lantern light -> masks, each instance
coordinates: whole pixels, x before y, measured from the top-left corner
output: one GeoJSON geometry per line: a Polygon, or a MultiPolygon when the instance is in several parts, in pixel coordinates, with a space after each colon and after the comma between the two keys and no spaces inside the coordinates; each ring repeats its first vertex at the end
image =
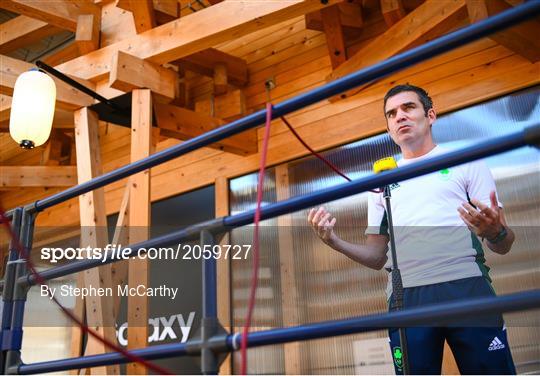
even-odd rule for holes
{"type": "Polygon", "coordinates": [[[42,145],[47,141],[51,132],[54,114],[56,97],[56,87],[53,79],[43,72],[35,68],[29,71],[22,73],[17,79],[14,88],[11,110],[9,129],[11,137],[23,148],[28,149],[42,145]]]}

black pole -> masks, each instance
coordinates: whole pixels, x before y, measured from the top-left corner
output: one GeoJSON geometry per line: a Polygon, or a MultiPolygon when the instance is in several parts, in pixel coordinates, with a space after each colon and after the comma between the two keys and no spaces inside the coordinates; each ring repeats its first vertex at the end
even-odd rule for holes
{"type": "Polygon", "coordinates": [[[110,100],[104,97],[83,85],[52,67],[48,65],[40,60],[35,62],[37,67],[61,80],[80,91],[88,95],[118,111],[123,112],[126,110],[120,107],[110,100]]]}
{"type": "MultiPolygon", "coordinates": [[[[390,303],[390,310],[395,311],[399,311],[403,309],[403,285],[400,271],[398,265],[392,216],[391,205],[391,190],[389,184],[384,187],[383,195],[385,199],[388,225],[388,230],[390,241],[390,247],[392,263],[391,279],[392,281],[392,299],[390,303]]],[[[410,375],[410,367],[408,359],[408,349],[406,332],[406,328],[402,327],[398,327],[401,352],[403,375],[410,375]]],[[[392,353],[396,366],[396,354],[392,353]]]]}

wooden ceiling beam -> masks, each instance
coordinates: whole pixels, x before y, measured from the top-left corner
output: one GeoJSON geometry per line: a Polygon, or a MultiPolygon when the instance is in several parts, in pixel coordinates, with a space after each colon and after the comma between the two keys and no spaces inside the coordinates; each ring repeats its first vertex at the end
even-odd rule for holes
{"type": "Polygon", "coordinates": [[[83,55],[99,48],[100,38],[101,17],[97,15],[89,14],[79,15],[77,21],[77,27],[75,39],[75,43],[77,47],[80,54],[83,55]]]}
{"type": "Polygon", "coordinates": [[[11,96],[0,94],[0,124],[2,125],[0,129],[2,132],[4,128],[4,124],[9,120],[11,108],[12,99],[11,96]]]}
{"type": "Polygon", "coordinates": [[[166,23],[178,18],[180,15],[180,4],[178,0],[154,0],[154,6],[156,22],[159,25],[166,23]]]}
{"type": "Polygon", "coordinates": [[[195,102],[195,111],[201,113],[229,121],[240,117],[246,114],[245,94],[240,89],[229,91],[229,92],[223,95],[216,96],[213,98],[202,99],[195,102]]]}
{"type": "Polygon", "coordinates": [[[255,31],[316,10],[339,3],[344,0],[328,0],[326,5],[318,1],[306,0],[278,0],[265,2],[223,2],[202,10],[182,19],[176,20],[115,43],[65,63],[56,68],[67,74],[76,75],[84,79],[98,81],[108,75],[113,55],[119,50],[127,52],[142,59],[159,64],[168,63],[207,49],[217,44],[249,34],[255,31]]]}
{"type": "MultiPolygon", "coordinates": [[[[153,12],[153,16],[157,25],[161,25],[169,22],[176,19],[180,16],[180,4],[178,0],[152,0],[153,12]]],[[[132,12],[132,8],[130,0],[118,0],[116,7],[132,12]]]]}
{"type": "MultiPolygon", "coordinates": [[[[0,77],[2,78],[0,81],[0,94],[3,94],[11,96],[13,94],[13,90],[17,77],[21,74],[35,67],[34,65],[23,61],[2,55],[0,55],[0,77]]],[[[63,82],[53,77],[52,77],[56,84],[57,98],[57,105],[59,108],[72,110],[93,104],[93,98],[85,94],[63,82]]],[[[81,82],[85,85],[95,91],[94,85],[89,82],[81,82]]]]}
{"type": "Polygon", "coordinates": [[[388,27],[390,27],[406,16],[406,12],[402,0],[380,0],[381,11],[383,15],[385,21],[388,27]]]}
{"type": "MultiPolygon", "coordinates": [[[[160,134],[167,137],[185,140],[192,138],[219,127],[225,124],[223,120],[183,108],[171,105],[160,104],[156,103],[154,106],[155,115],[157,124],[160,129],[160,134]]],[[[211,145],[209,147],[244,156],[257,153],[257,134],[254,128],[211,145]]]]}
{"type": "Polygon", "coordinates": [[[153,0],[129,0],[130,5],[130,9],[132,13],[134,21],[137,34],[150,30],[156,26],[156,22],[154,13],[153,0]]]}
{"type": "Polygon", "coordinates": [[[66,45],[57,49],[40,59],[42,61],[47,64],[51,66],[55,66],[66,62],[81,56],[81,53],[77,44],[75,41],[74,41],[66,45]]]}
{"type": "MultiPolygon", "coordinates": [[[[540,28],[540,21],[537,19],[532,19],[501,31],[490,35],[489,38],[520,55],[532,62],[540,61],[540,42],[538,35],[540,28]]],[[[513,7],[504,0],[466,0],[467,8],[470,21],[473,23],[494,15],[513,7]]]]}
{"type": "MultiPolygon", "coordinates": [[[[358,3],[353,3],[345,2],[337,5],[339,10],[340,20],[344,33],[352,33],[356,32],[363,27],[362,5],[358,3]]],[[[317,12],[312,12],[305,15],[306,28],[311,30],[324,31],[324,27],[321,15],[323,11],[315,11],[317,12]]]]}
{"type": "Polygon", "coordinates": [[[77,170],[75,166],[0,166],[0,187],[8,188],[25,187],[62,187],[77,185],[77,170]]]}
{"type": "MultiPolygon", "coordinates": [[[[344,63],[337,68],[327,77],[327,81],[331,81],[384,60],[400,52],[443,34],[459,25],[466,16],[466,9],[465,0],[448,1],[434,0],[428,0],[382,34],[375,38],[364,47],[359,50],[344,63]]],[[[361,86],[342,94],[338,98],[344,98],[354,94],[361,90],[361,86]]]]}
{"type": "Polygon", "coordinates": [[[334,6],[321,10],[321,17],[323,25],[323,29],[326,36],[327,47],[331,62],[332,68],[335,69],[347,60],[347,54],[344,35],[340,17],[340,10],[338,6],[334,6]]]}
{"type": "Polygon", "coordinates": [[[56,109],[53,119],[53,127],[55,128],[62,129],[66,130],[69,129],[73,130],[74,124],[74,116],[72,111],[67,111],[59,109],[56,109]]]}
{"type": "Polygon", "coordinates": [[[53,52],[41,59],[44,62],[49,65],[54,66],[61,64],[76,58],[99,48],[100,38],[101,16],[86,14],[78,16],[77,20],[77,29],[75,35],[75,40],[71,43],[53,52]]]}
{"type": "Polygon", "coordinates": [[[185,69],[210,77],[214,77],[215,69],[216,65],[223,64],[226,68],[228,82],[238,87],[244,87],[248,82],[248,72],[247,63],[244,59],[234,56],[213,48],[209,48],[173,62],[175,64],[185,69]]]}
{"type": "Polygon", "coordinates": [[[2,0],[0,3],[0,8],[42,21],[59,28],[75,32],[77,28],[77,17],[82,14],[90,14],[101,15],[101,8],[89,1],[83,2],[64,0],[45,1],[19,0],[2,0]]]}
{"type": "Polygon", "coordinates": [[[178,74],[174,71],[161,66],[138,58],[123,52],[119,51],[113,58],[111,66],[111,73],[109,77],[109,86],[115,89],[128,92],[138,88],[146,88],[151,90],[154,95],[155,100],[162,103],[169,103],[175,98],[178,84],[178,74]]]}
{"type": "MultiPolygon", "coordinates": [[[[54,115],[53,122],[53,129],[62,129],[64,132],[69,131],[73,131],[74,127],[73,112],[69,110],[61,110],[57,108],[54,115]]],[[[7,96],[0,95],[0,133],[9,132],[9,119],[10,113],[11,97],[7,96]],[[2,104],[1,104],[5,99],[9,99],[9,106],[6,110],[2,104]]]]}
{"type": "Polygon", "coordinates": [[[4,54],[32,44],[41,40],[49,36],[61,32],[60,28],[50,25],[45,22],[25,16],[18,16],[1,24],[0,25],[0,54],[4,54]]]}

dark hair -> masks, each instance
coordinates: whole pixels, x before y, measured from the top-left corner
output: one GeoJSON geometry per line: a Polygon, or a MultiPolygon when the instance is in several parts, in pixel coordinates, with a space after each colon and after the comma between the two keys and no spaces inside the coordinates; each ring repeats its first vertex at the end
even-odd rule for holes
{"type": "Polygon", "coordinates": [[[433,108],[433,103],[431,98],[425,90],[419,87],[408,84],[404,85],[399,85],[392,88],[387,92],[384,98],[383,112],[387,111],[386,110],[386,106],[387,100],[391,97],[403,92],[411,91],[416,93],[418,96],[420,101],[423,106],[426,117],[429,110],[433,108]]]}

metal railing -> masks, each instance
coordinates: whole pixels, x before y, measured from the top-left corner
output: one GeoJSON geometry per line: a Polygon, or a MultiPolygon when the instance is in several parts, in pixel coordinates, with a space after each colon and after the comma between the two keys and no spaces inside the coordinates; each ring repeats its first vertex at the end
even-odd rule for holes
{"type": "MultiPolygon", "coordinates": [[[[540,289],[497,297],[481,298],[356,318],[249,333],[248,347],[259,346],[376,330],[383,328],[413,325],[427,319],[454,320],[476,313],[500,313],[540,307],[540,289]]],[[[273,117],[282,116],[309,105],[438,55],[540,14],[540,1],[531,1],[407,51],[385,61],[336,80],[312,91],[282,102],[273,107],[273,117]]],[[[540,141],[540,125],[537,124],[522,131],[489,140],[479,144],[400,168],[262,207],[261,220],[289,213],[438,170],[528,145],[538,145],[540,141]]],[[[24,364],[21,359],[22,327],[26,297],[29,288],[36,283],[36,278],[28,272],[25,260],[18,257],[14,244],[10,242],[10,254],[2,286],[3,307],[1,344],[2,348],[1,366],[4,373],[15,374],[41,373],[122,363],[126,361],[120,353],[112,353],[28,364],[24,364]]],[[[177,145],[21,208],[12,209],[9,214],[15,234],[21,238],[22,247],[31,250],[35,216],[42,210],[170,160],[261,124],[265,121],[266,110],[262,110],[177,145]]],[[[201,372],[206,373],[218,373],[220,353],[229,352],[239,348],[240,338],[239,333],[227,334],[217,320],[216,260],[211,258],[203,262],[203,313],[201,337],[179,344],[160,345],[132,351],[138,356],[149,360],[186,355],[201,355],[201,372]]],[[[128,246],[134,253],[143,248],[157,247],[199,238],[202,244],[215,244],[216,237],[233,228],[253,223],[254,211],[249,211],[200,223],[165,235],[128,246]]],[[[120,260],[107,258],[105,263],[100,260],[83,260],[52,268],[40,273],[43,278],[48,280],[120,260]]]]}

